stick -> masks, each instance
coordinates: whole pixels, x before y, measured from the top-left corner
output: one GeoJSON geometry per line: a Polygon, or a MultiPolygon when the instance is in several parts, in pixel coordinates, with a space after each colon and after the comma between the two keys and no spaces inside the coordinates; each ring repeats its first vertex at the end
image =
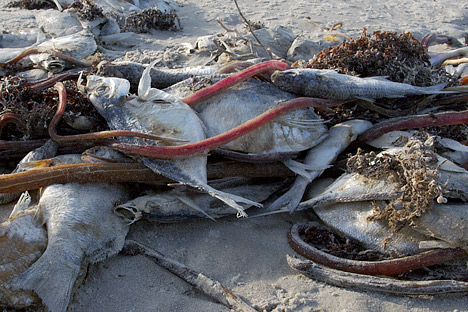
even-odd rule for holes
{"type": "MultiPolygon", "coordinates": [[[[50,167],[33,169],[24,172],[0,175],[0,193],[22,192],[27,190],[31,190],[54,184],[77,183],[114,182],[135,182],[148,183],[160,181],[161,182],[173,182],[158,174],[140,163],[83,163],[81,164],[72,164],[50,167]]],[[[208,179],[216,179],[228,177],[245,177],[249,178],[258,177],[286,177],[295,175],[286,166],[280,163],[254,164],[249,163],[227,162],[220,162],[208,165],[208,179]]]]}
{"type": "Polygon", "coordinates": [[[417,281],[405,281],[384,277],[380,277],[351,273],[328,268],[308,260],[304,261],[287,255],[287,261],[291,268],[313,279],[335,286],[349,288],[353,290],[357,289],[402,295],[434,295],[452,293],[468,293],[468,283],[463,281],[447,280],[417,281]]]}
{"type": "Polygon", "coordinates": [[[266,52],[270,59],[274,59],[274,58],[271,52],[261,43],[259,39],[255,34],[253,29],[250,23],[245,17],[242,13],[239,6],[238,5],[237,0],[234,0],[234,2],[241,17],[247,25],[249,29],[250,32],[256,40],[257,42],[264,51],[266,52]]]}
{"type": "Polygon", "coordinates": [[[205,275],[190,268],[179,262],[168,258],[159,252],[133,240],[126,240],[122,253],[130,256],[141,254],[150,259],[160,266],[166,269],[203,293],[209,296],[218,302],[236,311],[254,312],[257,311],[237,296],[230,290],[217,281],[210,278],[205,275]]]}

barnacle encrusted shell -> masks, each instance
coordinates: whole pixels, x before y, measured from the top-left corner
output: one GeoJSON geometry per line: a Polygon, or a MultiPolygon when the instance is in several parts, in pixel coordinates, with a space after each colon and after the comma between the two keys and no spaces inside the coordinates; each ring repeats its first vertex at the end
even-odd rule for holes
{"type": "Polygon", "coordinates": [[[7,283],[11,278],[22,272],[35,262],[41,256],[45,250],[47,245],[47,234],[45,228],[41,226],[37,226],[34,221],[34,216],[36,212],[36,208],[22,211],[0,224],[0,306],[6,307],[23,308],[31,305],[40,302],[37,296],[31,291],[22,291],[24,290],[15,291],[8,288],[7,283]]]}

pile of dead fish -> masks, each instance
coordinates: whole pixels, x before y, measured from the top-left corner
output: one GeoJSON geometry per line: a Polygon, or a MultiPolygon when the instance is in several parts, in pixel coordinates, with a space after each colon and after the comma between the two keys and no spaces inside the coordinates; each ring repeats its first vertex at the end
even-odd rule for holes
{"type": "MultiPolygon", "coordinates": [[[[125,61],[101,61],[95,51],[112,56],[112,45],[122,44],[135,33],[157,28],[181,30],[174,8],[168,1],[105,1],[68,3],[53,1],[60,10],[37,11],[38,32],[25,34],[2,34],[0,56],[1,131],[1,158],[22,157],[12,172],[0,177],[1,203],[19,199],[8,219],[0,225],[0,306],[19,308],[42,304],[50,311],[65,311],[86,266],[122,251],[130,224],[142,219],[170,223],[196,218],[218,218],[234,214],[247,218],[246,210],[252,206],[255,215],[307,210],[318,223],[359,242],[361,246],[395,258],[371,263],[334,257],[302,241],[309,225],[293,227],[289,236],[293,248],[315,262],[289,259],[291,266],[314,278],[339,285],[359,284],[363,288],[406,294],[431,294],[468,291],[466,282],[446,280],[409,282],[386,278],[379,280],[368,279],[367,275],[395,275],[426,266],[467,258],[468,189],[467,102],[463,62],[453,62],[442,75],[439,67],[445,59],[468,55],[468,46],[433,56],[423,63],[435,77],[436,84],[417,86],[389,80],[381,76],[357,77],[333,69],[313,68],[314,63],[292,62],[311,59],[315,52],[311,42],[300,40],[285,28],[255,30],[261,45],[249,34],[234,30],[202,38],[176,51],[178,62],[186,67],[178,69],[164,67],[169,60],[155,59],[149,64],[125,61]],[[26,192],[41,188],[37,201],[26,192]],[[264,60],[268,57],[288,59],[284,61],[264,60]],[[327,176],[307,188],[321,174],[327,176]],[[32,128],[31,115],[39,118],[32,128]],[[400,117],[388,113],[395,109],[400,117]],[[187,187],[172,187],[174,182],[187,187]],[[286,185],[289,190],[277,195],[286,185]],[[270,197],[268,207],[261,206],[270,197]]],[[[320,63],[332,64],[322,58],[328,53],[349,57],[336,46],[321,54],[320,63]]],[[[444,43],[445,37],[432,35],[424,38],[423,44],[444,43]]],[[[347,51],[355,41],[342,42],[347,51]]],[[[377,43],[385,33],[374,34],[377,43]]],[[[413,37],[401,38],[413,44],[413,37]]]]}

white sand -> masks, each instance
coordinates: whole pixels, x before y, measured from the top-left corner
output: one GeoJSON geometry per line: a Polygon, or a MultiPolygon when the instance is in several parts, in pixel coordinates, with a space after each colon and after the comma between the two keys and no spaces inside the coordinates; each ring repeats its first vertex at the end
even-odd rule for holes
{"type": "MultiPolygon", "coordinates": [[[[169,225],[139,223],[132,226],[129,237],[156,249],[166,255],[219,281],[253,306],[271,311],[468,311],[468,298],[459,296],[444,296],[411,298],[343,289],[316,282],[294,272],[286,263],[286,254],[295,254],[287,243],[286,234],[293,223],[306,219],[305,215],[299,213],[293,216],[281,215],[251,219],[228,218],[216,221],[195,221],[169,225]]],[[[337,22],[343,22],[342,32],[352,36],[359,35],[365,26],[369,32],[376,30],[411,31],[419,39],[429,31],[461,38],[468,30],[468,4],[462,1],[434,0],[406,1],[344,1],[336,0],[320,1],[240,0],[239,4],[247,18],[253,21],[263,21],[267,27],[282,26],[290,27],[297,34],[317,41],[324,33],[303,19],[307,17],[328,27],[337,22]]],[[[92,311],[225,311],[229,309],[193,289],[187,284],[142,256],[131,257],[119,255],[91,267],[87,278],[75,294],[68,310],[77,312],[92,311]]],[[[186,42],[193,43],[198,36],[213,34],[223,31],[215,21],[218,16],[230,27],[238,26],[242,21],[232,1],[197,0],[179,0],[178,14],[184,29],[180,32],[157,31],[136,36],[139,50],[133,49],[129,53],[137,58],[152,54],[144,50],[156,50],[186,42]]],[[[32,11],[23,11],[15,9],[0,9],[0,30],[26,29],[35,25],[32,11]]],[[[3,207],[2,215],[6,215],[9,208],[3,207]]],[[[127,52],[121,51],[121,57],[127,52]]]]}

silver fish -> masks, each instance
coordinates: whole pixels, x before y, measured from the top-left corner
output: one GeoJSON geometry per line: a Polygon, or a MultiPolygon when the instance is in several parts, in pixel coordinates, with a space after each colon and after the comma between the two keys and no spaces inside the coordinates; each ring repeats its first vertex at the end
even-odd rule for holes
{"type": "MultiPolygon", "coordinates": [[[[207,137],[211,137],[227,131],[261,114],[285,101],[297,98],[293,95],[283,91],[269,83],[251,79],[225,91],[221,94],[199,103],[194,107],[206,128],[207,137]]],[[[293,111],[237,139],[230,142],[222,147],[224,149],[254,154],[281,153],[299,152],[309,149],[324,140],[327,135],[327,129],[324,125],[324,121],[316,114],[312,108],[306,108],[293,111]]],[[[189,79],[164,90],[174,96],[183,97],[194,92],[189,89],[193,83],[193,79],[189,79]]],[[[220,78],[212,77],[214,83],[220,78]]]]}
{"type": "MultiPolygon", "coordinates": [[[[468,206],[464,204],[453,205],[453,203],[441,204],[435,203],[433,207],[411,222],[412,224],[395,233],[389,230],[388,224],[381,221],[371,221],[367,218],[372,215],[374,207],[373,200],[377,206],[384,201],[398,198],[402,194],[398,184],[384,177],[378,179],[365,177],[360,174],[344,174],[319,194],[310,194],[308,200],[300,204],[298,209],[312,208],[322,221],[337,230],[357,239],[366,246],[379,250],[392,250],[399,253],[416,253],[419,243],[435,238],[444,241],[453,247],[467,248],[465,228],[468,227],[468,206]]],[[[452,198],[466,202],[468,193],[468,172],[450,161],[440,156],[437,156],[438,163],[434,166],[438,169],[439,177],[438,185],[442,185],[442,197],[436,200],[442,201],[452,198]]],[[[399,148],[391,148],[381,153],[394,154],[404,150],[404,146],[399,148]]]]}
{"type": "MultiPolygon", "coordinates": [[[[152,221],[163,223],[183,221],[192,219],[207,218],[218,218],[234,214],[228,206],[224,205],[213,197],[203,193],[174,190],[163,192],[152,192],[146,195],[142,196],[120,205],[115,208],[114,212],[129,222],[133,223],[141,219],[148,219],[152,221]]],[[[250,179],[241,179],[237,185],[230,185],[226,187],[216,186],[224,192],[248,198],[257,202],[261,202],[265,200],[281,187],[284,184],[279,182],[259,183],[250,179]]]]}
{"type": "MultiPolygon", "coordinates": [[[[101,261],[107,257],[119,252],[123,246],[124,240],[128,230],[128,225],[112,212],[116,203],[124,202],[129,199],[127,189],[121,185],[100,183],[88,184],[69,183],[52,185],[44,188],[38,203],[38,211],[36,217],[36,224],[46,224],[48,241],[46,249],[40,258],[24,271],[10,280],[7,285],[12,289],[33,290],[40,298],[43,304],[52,312],[66,311],[75,283],[83,267],[90,263],[101,261]]],[[[81,162],[81,155],[71,157],[77,163],[81,162]]]]}
{"type": "MultiPolygon", "coordinates": [[[[160,90],[151,88],[150,70],[154,62],[145,69],[139,85],[138,97],[128,95],[130,87],[128,80],[117,78],[106,78],[93,75],[87,77],[87,90],[90,100],[98,111],[107,121],[110,128],[115,129],[131,130],[159,135],[181,140],[187,142],[197,142],[206,138],[203,128],[203,124],[194,111],[179,99],[160,90]]],[[[261,206],[257,203],[235,195],[224,193],[208,186],[206,170],[207,156],[203,154],[174,160],[166,160],[150,159],[143,157],[139,158],[144,164],[156,172],[176,181],[186,184],[204,191],[221,200],[238,211],[240,215],[247,216],[238,202],[250,205],[261,206]]],[[[142,145],[152,144],[136,138],[120,138],[121,141],[142,145]]]]}
{"type": "MultiPolygon", "coordinates": [[[[163,89],[193,76],[211,75],[217,70],[217,66],[195,66],[191,67],[188,67],[173,69],[162,67],[153,67],[150,72],[151,78],[151,86],[154,88],[163,89]]],[[[124,78],[128,80],[132,86],[138,84],[144,70],[149,65],[145,65],[138,63],[129,61],[119,62],[107,62],[103,61],[98,66],[98,75],[124,78]]]]}
{"type": "Polygon", "coordinates": [[[275,210],[284,207],[292,213],[299,204],[306,190],[306,187],[316,178],[322,174],[324,170],[319,168],[330,165],[335,161],[336,157],[348,147],[351,142],[355,140],[358,135],[369,128],[372,124],[370,122],[362,120],[351,120],[336,125],[330,128],[328,132],[328,137],[322,142],[309,150],[303,163],[310,168],[303,174],[298,176],[289,190],[268,207],[269,210],[275,210]]]}
{"type": "Polygon", "coordinates": [[[274,84],[278,87],[286,91],[302,96],[338,99],[364,99],[370,101],[379,98],[399,98],[414,95],[452,93],[452,91],[441,91],[447,84],[443,83],[428,87],[418,87],[403,83],[393,82],[381,76],[361,78],[349,75],[340,74],[332,70],[306,69],[291,69],[283,71],[276,71],[271,78],[274,84]]]}

